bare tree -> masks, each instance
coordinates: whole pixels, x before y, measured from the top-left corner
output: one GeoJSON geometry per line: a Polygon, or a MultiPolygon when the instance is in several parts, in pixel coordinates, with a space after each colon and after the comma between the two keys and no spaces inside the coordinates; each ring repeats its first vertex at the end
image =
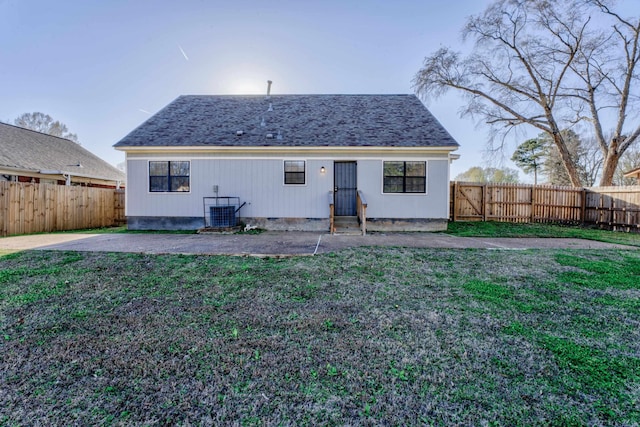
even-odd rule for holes
{"type": "Polygon", "coordinates": [[[460,174],[455,177],[455,181],[490,183],[519,183],[518,173],[516,170],[509,168],[494,168],[490,167],[486,168],[475,166],[460,174]]]}
{"type": "Polygon", "coordinates": [[[52,117],[47,114],[36,112],[31,113],[25,113],[14,120],[14,124],[21,127],[43,133],[71,140],[77,143],[79,142],[76,134],[70,133],[66,125],[58,121],[54,121],[52,117]]]}
{"type": "MultiPolygon", "coordinates": [[[[526,141],[519,146],[511,159],[527,173],[536,168],[546,175],[548,183],[556,185],[571,185],[571,181],[555,144],[549,135],[542,133],[535,138],[526,141]]],[[[570,128],[560,131],[568,151],[576,167],[581,186],[591,186],[595,185],[601,170],[603,158],[599,148],[594,138],[586,139],[582,138],[570,128]]]]}
{"type": "MultiPolygon", "coordinates": [[[[571,179],[567,172],[557,148],[552,139],[545,134],[541,134],[538,138],[542,141],[545,147],[545,155],[543,163],[543,169],[547,177],[548,183],[555,185],[568,186],[572,185],[571,179]]],[[[580,185],[585,185],[583,180],[584,172],[577,160],[581,153],[581,141],[579,136],[571,130],[560,131],[565,145],[573,163],[575,164],[578,175],[580,181],[580,185]]]]}
{"type": "Polygon", "coordinates": [[[480,15],[470,17],[463,31],[464,40],[472,39],[475,43],[472,52],[466,57],[448,48],[442,48],[427,57],[413,81],[415,90],[424,98],[437,98],[452,88],[466,95],[467,103],[462,113],[482,118],[491,128],[493,137],[502,136],[501,147],[507,134],[522,125],[532,126],[549,136],[555,146],[572,185],[581,186],[576,160],[572,158],[561,131],[582,122],[590,123],[605,161],[600,185],[610,185],[619,158],[640,136],[640,127],[636,122],[630,129],[627,118],[631,106],[640,103],[638,63],[640,59],[640,18],[625,19],[613,11],[610,0],[496,0],[480,15]],[[614,130],[612,139],[606,139],[603,130],[611,122],[614,130]]]}
{"type": "Polygon", "coordinates": [[[584,186],[591,187],[596,185],[598,178],[601,174],[603,162],[603,156],[600,147],[595,138],[591,137],[581,139],[578,157],[578,167],[581,173],[581,180],[584,186]]]}

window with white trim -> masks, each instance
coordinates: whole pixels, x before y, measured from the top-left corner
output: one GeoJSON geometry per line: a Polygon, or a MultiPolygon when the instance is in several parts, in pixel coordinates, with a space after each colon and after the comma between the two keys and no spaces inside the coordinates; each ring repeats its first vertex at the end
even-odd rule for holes
{"type": "Polygon", "coordinates": [[[426,161],[383,161],[383,193],[426,193],[426,161]]]}
{"type": "Polygon", "coordinates": [[[284,161],[284,184],[289,185],[305,185],[305,161],[299,160],[293,161],[284,161]]]}
{"type": "Polygon", "coordinates": [[[149,192],[190,192],[190,161],[149,161],[149,192]]]}

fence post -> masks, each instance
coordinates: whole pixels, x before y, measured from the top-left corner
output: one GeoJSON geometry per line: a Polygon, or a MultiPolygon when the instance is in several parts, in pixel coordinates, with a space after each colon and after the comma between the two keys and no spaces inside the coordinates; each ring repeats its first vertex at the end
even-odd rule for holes
{"type": "Polygon", "coordinates": [[[581,220],[581,224],[584,225],[586,220],[586,203],[587,189],[583,187],[581,194],[582,199],[581,202],[581,214],[580,212],[581,220]]]}
{"type": "Polygon", "coordinates": [[[482,185],[482,199],[483,199],[481,204],[482,208],[482,221],[486,223],[487,217],[487,204],[488,206],[487,197],[487,184],[482,185]]]}
{"type": "Polygon", "coordinates": [[[0,182],[0,237],[8,236],[9,210],[9,199],[10,187],[9,182],[0,182]]]}
{"type": "Polygon", "coordinates": [[[530,223],[534,223],[535,221],[535,210],[536,202],[535,204],[536,198],[536,186],[532,184],[531,191],[531,208],[530,223]]]}
{"type": "Polygon", "coordinates": [[[455,223],[457,220],[457,208],[456,204],[457,192],[457,183],[458,182],[454,181],[452,187],[453,187],[452,192],[452,203],[451,207],[452,211],[452,219],[455,223]]]}

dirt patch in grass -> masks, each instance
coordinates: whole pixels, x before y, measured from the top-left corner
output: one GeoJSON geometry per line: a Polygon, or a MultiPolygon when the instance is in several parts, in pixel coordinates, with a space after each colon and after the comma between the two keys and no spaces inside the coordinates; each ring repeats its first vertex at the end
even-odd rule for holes
{"type": "Polygon", "coordinates": [[[0,384],[0,425],[48,424],[111,425],[139,424],[218,425],[490,425],[632,425],[640,422],[640,306],[639,253],[622,251],[504,251],[359,248],[310,258],[270,259],[59,252],[27,252],[0,257],[0,384]]]}

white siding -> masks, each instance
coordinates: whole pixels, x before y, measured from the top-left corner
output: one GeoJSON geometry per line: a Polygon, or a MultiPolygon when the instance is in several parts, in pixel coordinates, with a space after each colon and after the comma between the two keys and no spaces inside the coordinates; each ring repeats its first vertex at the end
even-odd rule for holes
{"type": "MultiPolygon", "coordinates": [[[[306,160],[306,185],[284,185],[283,159],[191,159],[191,191],[187,193],[149,193],[148,188],[148,159],[140,160],[129,159],[127,165],[129,175],[127,193],[127,216],[198,216],[203,214],[203,197],[214,197],[213,185],[218,185],[218,195],[239,197],[241,202],[247,202],[240,212],[241,216],[285,218],[325,218],[329,216],[328,193],[332,186],[332,176],[328,172],[321,174],[320,169],[326,162],[319,160],[295,158],[297,160],[306,160]]],[[[185,160],[185,157],[172,157],[171,160],[185,160]]]]}
{"type": "Polygon", "coordinates": [[[214,197],[213,186],[218,184],[219,196],[233,196],[248,204],[239,213],[244,217],[283,218],[329,218],[328,194],[333,188],[333,160],[351,160],[357,162],[357,173],[358,189],[362,191],[368,204],[367,216],[373,218],[448,218],[449,161],[446,155],[434,155],[430,157],[405,156],[398,154],[360,158],[349,155],[338,155],[330,159],[325,156],[315,155],[284,157],[280,155],[251,155],[241,158],[237,155],[215,156],[195,153],[191,155],[143,154],[127,154],[127,216],[197,217],[203,215],[203,197],[214,197]],[[418,160],[427,162],[427,194],[382,194],[382,164],[383,160],[418,160]],[[191,191],[187,193],[150,193],[148,187],[148,160],[191,160],[191,191]],[[306,160],[306,185],[284,185],[283,160],[306,160]],[[323,165],[326,171],[323,175],[320,170],[323,165]]]}
{"type": "Polygon", "coordinates": [[[383,178],[382,164],[383,160],[367,160],[358,162],[358,187],[363,193],[367,202],[367,216],[371,218],[448,218],[448,159],[430,160],[415,157],[402,159],[408,161],[427,161],[426,194],[386,194],[382,192],[383,178]]]}

